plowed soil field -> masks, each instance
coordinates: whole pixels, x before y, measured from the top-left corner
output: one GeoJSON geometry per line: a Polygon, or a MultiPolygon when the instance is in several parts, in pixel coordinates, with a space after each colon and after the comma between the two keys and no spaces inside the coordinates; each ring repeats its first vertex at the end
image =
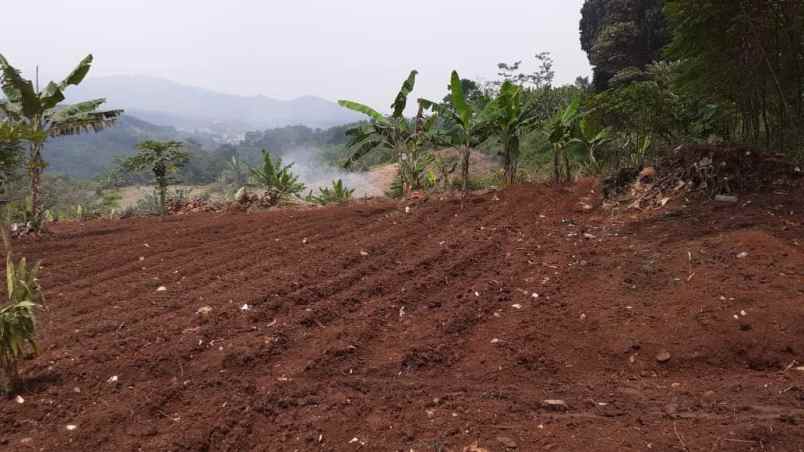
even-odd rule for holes
{"type": "Polygon", "coordinates": [[[42,260],[47,309],[40,313],[41,353],[21,366],[26,383],[18,399],[0,399],[0,449],[14,451],[585,451],[804,451],[804,280],[804,207],[801,190],[744,196],[738,204],[701,203],[648,212],[614,214],[601,207],[595,184],[588,180],[568,189],[526,185],[494,193],[474,194],[467,201],[428,199],[402,204],[380,201],[338,208],[253,214],[209,214],[56,225],[47,237],[17,241],[17,253],[42,260]]]}

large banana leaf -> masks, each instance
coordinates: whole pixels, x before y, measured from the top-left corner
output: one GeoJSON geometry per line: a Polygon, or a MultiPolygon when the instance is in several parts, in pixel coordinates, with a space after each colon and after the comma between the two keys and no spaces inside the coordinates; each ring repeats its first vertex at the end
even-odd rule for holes
{"type": "Polygon", "coordinates": [[[48,131],[48,135],[53,137],[75,135],[88,131],[97,132],[113,125],[123,112],[123,110],[110,110],[97,112],[93,111],[77,113],[63,119],[56,121],[52,121],[48,131]]]}
{"type": "Polygon", "coordinates": [[[438,115],[442,116],[457,123],[461,123],[461,118],[457,114],[455,110],[441,103],[439,103],[423,98],[418,99],[418,101],[424,108],[432,111],[438,115]]]}
{"type": "Polygon", "coordinates": [[[418,71],[413,70],[403,84],[401,89],[391,107],[393,108],[393,117],[398,118],[402,117],[407,103],[407,98],[413,90],[415,86],[415,82],[418,71]]]}
{"type": "Polygon", "coordinates": [[[53,113],[50,119],[55,122],[65,121],[82,114],[95,112],[107,99],[101,98],[74,104],[59,110],[53,113]]]}
{"type": "Polygon", "coordinates": [[[568,127],[578,119],[580,115],[580,107],[581,101],[580,97],[575,97],[570,104],[561,114],[561,123],[566,127],[568,127]]]}
{"type": "Polygon", "coordinates": [[[373,150],[385,147],[385,141],[376,137],[368,137],[367,139],[351,146],[354,150],[352,154],[344,164],[344,168],[350,168],[352,164],[359,160],[373,150]]]}
{"type": "Polygon", "coordinates": [[[452,71],[450,88],[451,90],[451,102],[454,109],[461,121],[464,127],[469,127],[473,111],[466,101],[460,77],[457,71],[452,71]]]}
{"type": "Polygon", "coordinates": [[[43,111],[53,108],[65,99],[63,92],[59,86],[53,82],[49,82],[45,89],[39,96],[43,111]]]}
{"type": "Polygon", "coordinates": [[[74,70],[63,80],[59,86],[63,90],[71,85],[77,85],[81,83],[91,68],[91,65],[93,61],[93,56],[90,54],[82,60],[74,70]]]}
{"type": "Polygon", "coordinates": [[[378,122],[385,123],[387,122],[386,118],[380,113],[370,107],[360,103],[346,100],[339,100],[338,104],[343,107],[366,115],[372,119],[378,122]]]}
{"type": "Polygon", "coordinates": [[[39,98],[31,81],[22,78],[18,70],[9,64],[5,58],[0,54],[0,78],[3,82],[0,86],[7,99],[9,104],[16,105],[13,109],[20,115],[30,118],[40,113],[42,109],[39,98]]]}

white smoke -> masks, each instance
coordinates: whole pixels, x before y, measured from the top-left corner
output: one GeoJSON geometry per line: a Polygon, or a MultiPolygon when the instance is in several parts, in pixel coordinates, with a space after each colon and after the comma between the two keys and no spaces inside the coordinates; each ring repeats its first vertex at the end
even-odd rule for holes
{"type": "Polygon", "coordinates": [[[321,150],[310,147],[302,147],[285,152],[282,156],[283,166],[293,162],[292,170],[307,187],[307,191],[313,190],[314,195],[318,193],[318,188],[331,186],[333,182],[339,179],[350,189],[355,189],[354,197],[373,196],[381,196],[387,188],[374,181],[369,173],[359,172],[350,172],[340,168],[334,167],[322,161],[320,157],[321,150]]]}

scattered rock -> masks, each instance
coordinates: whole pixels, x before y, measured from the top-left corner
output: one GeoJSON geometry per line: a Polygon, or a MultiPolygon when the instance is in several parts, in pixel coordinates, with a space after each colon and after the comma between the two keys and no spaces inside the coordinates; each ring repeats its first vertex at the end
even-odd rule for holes
{"type": "Polygon", "coordinates": [[[569,408],[568,404],[565,401],[557,399],[549,399],[543,401],[543,407],[550,410],[555,411],[567,411],[569,408]]]}
{"type": "Polygon", "coordinates": [[[115,384],[118,383],[119,379],[117,375],[114,375],[107,379],[107,383],[111,384],[115,384]]]}
{"type": "Polygon", "coordinates": [[[17,395],[15,399],[16,403],[20,404],[24,404],[25,402],[24,398],[19,395],[17,395]]]}
{"type": "Polygon", "coordinates": [[[804,366],[798,366],[800,367],[796,367],[795,370],[800,372],[804,372],[804,366]]]}
{"type": "Polygon", "coordinates": [[[369,256],[369,253],[365,251],[361,250],[360,253],[360,255],[364,257],[369,256]]]}
{"type": "Polygon", "coordinates": [[[640,182],[645,183],[650,183],[657,175],[657,170],[653,167],[645,167],[639,174],[639,178],[640,182]]]}
{"type": "Polygon", "coordinates": [[[158,292],[168,291],[166,290],[168,289],[164,286],[160,286],[155,290],[158,292]]]}
{"type": "Polygon", "coordinates": [[[522,309],[522,305],[520,304],[513,304],[512,306],[513,308],[518,310],[522,309]]]}
{"type": "Polygon", "coordinates": [[[208,306],[203,306],[197,310],[197,314],[202,315],[208,315],[213,309],[212,307],[208,306]]]}
{"type": "Polygon", "coordinates": [[[249,311],[253,308],[250,306],[251,305],[245,304],[240,307],[240,310],[246,312],[244,311],[249,311]]]}
{"type": "Polygon", "coordinates": [[[356,443],[362,445],[360,446],[365,446],[366,443],[360,440],[359,438],[355,437],[349,441],[349,444],[354,444],[356,443]]]}
{"type": "Polygon", "coordinates": [[[73,431],[77,429],[77,426],[73,424],[70,424],[66,425],[66,430],[71,431],[73,431]]]}
{"type": "Polygon", "coordinates": [[[33,438],[30,437],[26,437],[19,440],[20,444],[29,444],[33,442],[33,438]]]}
{"type": "Polygon", "coordinates": [[[749,253],[747,252],[742,252],[738,254],[737,253],[737,258],[740,259],[744,259],[748,257],[749,255],[749,253]]]}
{"type": "Polygon", "coordinates": [[[730,203],[737,203],[739,199],[735,196],[723,195],[719,195],[715,196],[715,202],[730,203]]]}
{"type": "Polygon", "coordinates": [[[714,400],[716,397],[716,393],[710,389],[703,394],[703,398],[706,400],[714,400]]]}
{"type": "Polygon", "coordinates": [[[596,236],[590,233],[585,233],[584,232],[583,237],[588,240],[592,240],[597,238],[596,236]]]}
{"type": "Polygon", "coordinates": [[[495,439],[504,446],[509,449],[515,449],[518,447],[517,442],[510,438],[505,436],[499,436],[495,439]]]}
{"type": "Polygon", "coordinates": [[[660,363],[666,363],[670,361],[672,357],[672,356],[668,351],[664,350],[659,352],[656,356],[656,361],[660,363]]]}

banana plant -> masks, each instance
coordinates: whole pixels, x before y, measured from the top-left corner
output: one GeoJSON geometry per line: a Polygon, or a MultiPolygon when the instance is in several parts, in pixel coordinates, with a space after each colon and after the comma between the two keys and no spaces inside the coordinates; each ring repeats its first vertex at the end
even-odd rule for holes
{"type": "Polygon", "coordinates": [[[252,181],[256,184],[266,189],[272,196],[278,200],[294,195],[298,195],[305,190],[305,185],[299,181],[299,177],[291,171],[294,163],[283,165],[281,157],[277,157],[275,161],[267,150],[262,150],[263,164],[262,168],[250,168],[252,181]]]}
{"type": "Polygon", "coordinates": [[[16,390],[19,378],[18,363],[29,350],[35,354],[37,350],[37,345],[35,339],[36,328],[34,310],[45,300],[37,278],[40,266],[38,263],[29,267],[24,257],[15,264],[12,255],[11,243],[7,233],[5,224],[0,224],[0,233],[6,252],[6,287],[7,303],[0,307],[0,371],[3,377],[0,392],[11,393],[16,390]]]}
{"type": "Polygon", "coordinates": [[[306,198],[307,201],[322,205],[326,205],[335,203],[342,204],[351,200],[356,189],[347,187],[340,178],[332,183],[330,187],[323,187],[319,188],[319,195],[313,195],[312,190],[306,198]]]}
{"type": "Polygon", "coordinates": [[[0,86],[7,100],[0,102],[0,113],[4,114],[10,121],[23,124],[28,132],[26,138],[30,144],[28,164],[31,179],[32,205],[32,215],[39,216],[41,207],[41,176],[47,164],[41,153],[47,138],[79,134],[90,131],[95,132],[110,126],[122,115],[123,110],[98,110],[106,99],[97,99],[61,107],[59,105],[65,98],[64,92],[68,87],[80,84],[89,72],[93,59],[92,54],[85,57],[71,73],[60,83],[51,82],[42,90],[31,81],[23,78],[18,70],[9,63],[6,58],[0,55],[0,86]]]}
{"type": "Polygon", "coordinates": [[[570,142],[581,146],[587,157],[591,166],[598,173],[603,170],[602,165],[596,153],[599,149],[613,140],[610,128],[596,128],[587,118],[583,118],[579,123],[575,136],[570,142]]]}
{"type": "Polygon", "coordinates": [[[237,190],[244,185],[244,181],[247,175],[246,166],[240,157],[238,152],[235,151],[233,154],[225,163],[224,169],[221,175],[221,181],[224,183],[232,183],[237,190]]]}
{"type": "Polygon", "coordinates": [[[338,105],[368,116],[369,122],[350,129],[345,133],[349,139],[348,146],[354,151],[345,164],[347,168],[370,152],[380,149],[388,149],[392,151],[395,159],[399,165],[399,176],[402,182],[404,194],[420,188],[416,176],[416,168],[422,159],[423,149],[426,144],[434,139],[432,135],[435,128],[435,116],[424,117],[425,108],[420,101],[416,119],[410,120],[403,115],[407,105],[408,97],[415,87],[417,71],[413,70],[405,81],[391,106],[392,115],[386,116],[366,105],[354,101],[340,100],[338,105]]]}
{"type": "Polygon", "coordinates": [[[492,102],[493,111],[491,120],[503,147],[502,154],[504,162],[504,177],[507,184],[514,184],[517,173],[520,150],[520,141],[522,136],[534,126],[538,119],[534,109],[525,102],[522,88],[510,81],[505,81],[502,85],[498,95],[492,102]]]}
{"type": "Polygon", "coordinates": [[[457,71],[451,73],[449,103],[438,103],[424,99],[420,99],[420,105],[432,110],[445,119],[451,126],[446,132],[449,144],[459,147],[462,153],[461,166],[462,187],[464,192],[468,191],[469,170],[471,149],[478,146],[489,138],[493,129],[493,113],[495,106],[490,102],[481,110],[476,110],[466,99],[461,79],[457,71]]]}
{"type": "Polygon", "coordinates": [[[566,172],[565,181],[569,183],[572,179],[572,172],[567,149],[572,143],[578,123],[583,116],[580,108],[581,100],[577,96],[564,110],[557,113],[550,121],[547,126],[546,132],[549,140],[553,148],[554,170],[554,177],[555,183],[561,183],[561,164],[562,156],[566,172]]]}

